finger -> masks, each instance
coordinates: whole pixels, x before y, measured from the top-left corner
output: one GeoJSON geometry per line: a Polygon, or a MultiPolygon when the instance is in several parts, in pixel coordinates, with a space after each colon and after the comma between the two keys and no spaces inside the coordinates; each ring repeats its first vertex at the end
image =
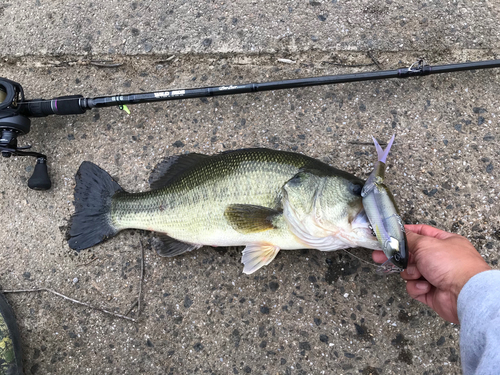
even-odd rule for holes
{"type": "Polygon", "coordinates": [[[416,280],[421,278],[422,276],[416,265],[417,264],[412,264],[410,263],[406,269],[401,273],[401,277],[405,280],[416,280]]]}
{"type": "Polygon", "coordinates": [[[427,294],[423,294],[425,295],[421,295],[415,298],[414,299],[430,307],[429,302],[428,304],[429,299],[429,295],[427,294]]]}
{"type": "Polygon", "coordinates": [[[407,292],[413,299],[416,299],[420,301],[425,301],[425,299],[419,299],[419,297],[422,297],[426,295],[431,289],[431,284],[424,280],[410,280],[412,281],[408,281],[406,286],[407,292]]]}
{"type": "Polygon", "coordinates": [[[383,252],[384,251],[374,250],[372,254],[372,259],[377,263],[384,263],[388,259],[383,252]]]}
{"type": "Polygon", "coordinates": [[[405,225],[405,229],[409,231],[420,235],[432,237],[440,239],[445,239],[455,235],[451,233],[450,233],[428,225],[422,224],[408,224],[410,225],[405,225]]]}
{"type": "Polygon", "coordinates": [[[418,242],[426,237],[415,232],[409,231],[406,232],[406,237],[408,245],[408,249],[410,253],[410,254],[414,254],[418,251],[419,247],[418,246],[418,242]]]}

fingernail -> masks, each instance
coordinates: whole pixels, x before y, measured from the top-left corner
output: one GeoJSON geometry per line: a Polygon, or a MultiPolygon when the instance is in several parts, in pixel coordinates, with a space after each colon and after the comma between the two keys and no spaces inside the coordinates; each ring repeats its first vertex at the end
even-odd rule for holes
{"type": "Polygon", "coordinates": [[[428,283],[426,282],[417,282],[416,285],[417,289],[424,290],[428,288],[428,283]]]}
{"type": "Polygon", "coordinates": [[[408,275],[414,275],[416,272],[416,267],[414,266],[408,266],[406,270],[408,275]]]}

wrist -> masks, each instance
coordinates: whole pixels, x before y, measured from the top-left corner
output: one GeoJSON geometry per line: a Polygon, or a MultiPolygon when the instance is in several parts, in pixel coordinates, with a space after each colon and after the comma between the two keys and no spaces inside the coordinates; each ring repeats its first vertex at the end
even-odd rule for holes
{"type": "Polygon", "coordinates": [[[480,273],[486,271],[491,270],[491,268],[488,264],[484,263],[484,264],[478,266],[473,268],[474,269],[465,270],[463,274],[458,279],[454,286],[453,285],[452,291],[456,298],[458,300],[458,296],[463,288],[471,278],[480,273]]]}

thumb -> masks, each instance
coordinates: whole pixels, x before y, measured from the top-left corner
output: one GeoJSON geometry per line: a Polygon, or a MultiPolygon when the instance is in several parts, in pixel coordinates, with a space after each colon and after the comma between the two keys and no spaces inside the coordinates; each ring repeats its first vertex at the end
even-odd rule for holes
{"type": "Polygon", "coordinates": [[[414,232],[410,231],[406,231],[406,235],[408,246],[408,248],[409,252],[415,256],[419,251],[419,247],[418,244],[421,240],[425,238],[425,236],[423,236],[414,232]]]}
{"type": "Polygon", "coordinates": [[[444,231],[429,225],[421,224],[409,224],[405,225],[405,229],[423,236],[432,237],[440,239],[446,239],[450,237],[455,236],[455,234],[444,231]]]}

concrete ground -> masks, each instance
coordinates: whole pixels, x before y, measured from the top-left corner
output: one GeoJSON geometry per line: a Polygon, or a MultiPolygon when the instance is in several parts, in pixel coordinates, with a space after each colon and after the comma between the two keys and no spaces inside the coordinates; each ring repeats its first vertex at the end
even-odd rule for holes
{"type": "MultiPolygon", "coordinates": [[[[8,294],[21,330],[26,374],[453,374],[460,373],[459,327],[444,321],[427,307],[409,298],[399,275],[377,275],[367,249],[323,253],[314,250],[281,252],[270,265],[249,276],[242,273],[240,250],[204,248],[169,260],[158,257],[148,246],[149,232],[129,231],[78,255],[68,248],[64,237],[73,208],[74,175],[82,161],[91,160],[106,170],[128,191],[147,191],[150,170],[166,156],[189,152],[213,153],[245,147],[265,147],[305,153],[366,179],[376,158],[370,136],[385,140],[397,133],[386,176],[406,222],[429,224],[467,236],[489,264],[498,267],[500,242],[499,163],[500,70],[489,70],[430,76],[418,79],[377,81],[130,106],[130,116],[114,108],[87,111],[84,115],[33,119],[31,132],[18,140],[48,155],[53,188],[45,192],[29,190],[26,183],[35,166],[33,158],[19,157],[0,160],[0,208],[2,223],[0,230],[0,283],[3,289],[49,288],[91,305],[126,314],[138,298],[141,273],[141,241],[145,252],[141,315],[135,307],[129,315],[138,322],[130,322],[68,301],[47,292],[8,294]]],[[[28,99],[76,94],[92,97],[112,94],[264,81],[405,67],[423,55],[432,65],[498,58],[500,47],[498,20],[500,6],[497,2],[391,1],[203,1],[23,1],[6,1],[0,4],[3,31],[0,37],[0,76],[22,83],[28,99]],[[102,60],[118,66],[103,67],[102,60]]]]}

